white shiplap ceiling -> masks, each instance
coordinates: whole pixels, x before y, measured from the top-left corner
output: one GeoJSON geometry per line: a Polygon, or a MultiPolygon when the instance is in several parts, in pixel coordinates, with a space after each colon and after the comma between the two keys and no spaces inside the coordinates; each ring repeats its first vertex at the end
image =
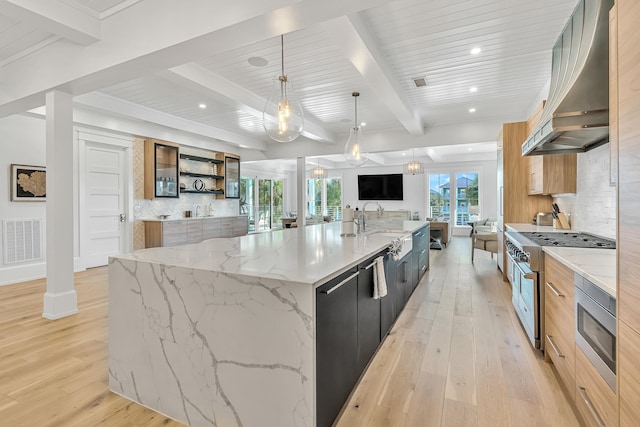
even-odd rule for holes
{"type": "MultiPolygon", "coordinates": [[[[246,20],[265,13],[262,23],[272,35],[233,49],[216,49],[217,54],[211,54],[204,43],[184,53],[191,60],[166,67],[159,60],[146,67],[129,67],[126,73],[104,72],[104,78],[92,80],[79,74],[80,84],[66,83],[76,96],[92,92],[100,96],[78,98],[78,107],[86,105],[99,112],[103,106],[101,100],[122,101],[127,110],[138,107],[148,113],[154,111],[180,119],[187,129],[192,122],[195,135],[202,127],[221,131],[221,135],[234,135],[228,142],[249,147],[253,143],[269,158],[269,146],[273,146],[262,130],[261,111],[270,94],[273,78],[280,73],[280,33],[285,33],[285,71],[292,81],[305,112],[307,134],[299,140],[325,154],[339,153],[354,116],[353,90],[359,91],[358,109],[359,121],[367,122],[366,133],[400,132],[412,137],[405,147],[438,146],[469,141],[429,141],[430,130],[443,126],[462,127],[474,122],[495,125],[495,135],[499,123],[526,119],[536,98],[550,76],[551,48],[576,4],[576,0],[411,0],[371,1],[370,6],[359,6],[358,0],[326,1],[326,8],[336,11],[332,20],[305,18],[310,24],[296,27],[297,20],[284,18],[287,5],[302,13],[313,8],[311,1],[274,0],[270,1],[245,0],[246,20]],[[425,77],[429,86],[416,88],[411,80],[416,77],[425,77]],[[250,65],[248,59],[264,58],[268,65],[261,67],[250,65]],[[273,17],[263,10],[272,3],[274,8],[285,7],[273,17]],[[477,56],[469,53],[474,46],[483,49],[477,56]],[[340,15],[351,3],[356,11],[340,15]],[[208,104],[206,109],[198,108],[199,103],[208,104]]],[[[70,43],[65,31],[71,29],[71,43],[91,44],[92,38],[101,39],[100,31],[84,29],[78,20],[51,18],[56,25],[39,25],[46,9],[32,11],[33,19],[27,14],[18,14],[6,4],[23,0],[0,1],[0,66],[23,56],[38,54],[38,49],[48,43],[70,43]],[[63,23],[63,31],[55,31],[63,23]]],[[[151,0],[51,0],[98,19],[97,28],[115,18],[123,20],[147,8],[162,13],[162,7],[151,0]]],[[[182,4],[187,16],[191,7],[195,16],[202,1],[182,4]]],[[[157,35],[171,44],[169,28],[157,35]]],[[[395,141],[391,139],[380,151],[394,150],[395,141]]],[[[148,22],[138,23],[152,31],[160,31],[148,22]]],[[[109,40],[94,41],[96,48],[109,40]]],[[[105,114],[114,112],[104,104],[105,114]]]]}

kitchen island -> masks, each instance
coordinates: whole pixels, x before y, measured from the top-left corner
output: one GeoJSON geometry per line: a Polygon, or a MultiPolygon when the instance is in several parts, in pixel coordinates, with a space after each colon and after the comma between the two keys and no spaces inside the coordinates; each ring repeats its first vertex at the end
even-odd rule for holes
{"type": "MultiPolygon", "coordinates": [[[[385,250],[393,238],[392,233],[371,232],[351,238],[340,237],[341,223],[328,223],[301,228],[223,239],[213,239],[182,247],[154,248],[112,258],[109,264],[109,384],[111,390],[191,426],[315,426],[317,417],[316,398],[316,288],[347,275],[360,264],[385,250]]],[[[424,229],[428,224],[420,221],[397,221],[384,226],[405,234],[424,229]]]]}

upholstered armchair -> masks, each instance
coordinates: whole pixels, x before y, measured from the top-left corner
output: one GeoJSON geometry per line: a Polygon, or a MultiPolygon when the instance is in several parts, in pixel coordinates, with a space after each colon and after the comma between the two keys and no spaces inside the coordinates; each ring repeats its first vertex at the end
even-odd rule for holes
{"type": "Polygon", "coordinates": [[[489,217],[489,218],[471,223],[472,227],[471,236],[472,240],[471,251],[471,259],[473,264],[474,258],[474,253],[475,249],[479,249],[487,251],[491,253],[491,257],[493,260],[493,254],[498,252],[497,231],[497,218],[493,217],[489,217]]]}

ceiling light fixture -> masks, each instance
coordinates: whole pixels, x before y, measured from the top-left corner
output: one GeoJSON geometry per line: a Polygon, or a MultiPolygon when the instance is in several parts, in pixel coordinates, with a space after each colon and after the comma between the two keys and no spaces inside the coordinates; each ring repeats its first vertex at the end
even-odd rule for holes
{"type": "Polygon", "coordinates": [[[470,93],[471,92],[473,93],[478,91],[478,88],[476,87],[471,87],[470,89],[470,93]]]}
{"type": "Polygon", "coordinates": [[[298,101],[291,83],[285,74],[284,67],[284,48],[283,35],[281,35],[281,74],[274,82],[272,93],[264,108],[263,117],[263,126],[269,137],[278,142],[289,142],[294,140],[302,133],[304,122],[304,118],[302,108],[298,101]]]}
{"type": "Polygon", "coordinates": [[[471,49],[470,53],[473,55],[476,55],[482,52],[482,49],[480,47],[476,47],[472,49],[471,49]]]}
{"type": "Polygon", "coordinates": [[[201,103],[197,106],[201,109],[206,109],[207,107],[208,106],[204,103],[201,103]]]}
{"type": "Polygon", "coordinates": [[[320,165],[320,159],[318,156],[317,162],[318,160],[317,166],[311,170],[311,174],[312,178],[317,179],[322,179],[327,177],[327,173],[326,169],[322,168],[320,165]]]}
{"type": "Polygon", "coordinates": [[[469,111],[469,113],[474,113],[476,112],[476,108],[470,108],[469,111]]]}
{"type": "Polygon", "coordinates": [[[367,161],[368,155],[363,149],[362,127],[358,126],[357,105],[357,99],[360,95],[359,92],[353,92],[352,95],[354,97],[355,109],[355,114],[354,127],[351,128],[349,137],[346,143],[344,151],[345,159],[347,163],[354,167],[362,166],[367,161]]]}
{"type": "Polygon", "coordinates": [[[423,174],[424,172],[424,166],[421,162],[415,161],[414,149],[412,149],[412,161],[407,162],[409,163],[404,164],[403,171],[404,174],[408,174],[412,175],[423,174]]]}

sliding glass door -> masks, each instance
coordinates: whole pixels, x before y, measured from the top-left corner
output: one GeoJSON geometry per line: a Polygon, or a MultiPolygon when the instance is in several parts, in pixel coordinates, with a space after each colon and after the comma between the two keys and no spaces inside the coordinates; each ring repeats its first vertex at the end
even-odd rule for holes
{"type": "Polygon", "coordinates": [[[242,215],[248,215],[249,219],[249,232],[255,232],[282,228],[282,219],[284,207],[283,203],[284,181],[275,179],[266,179],[250,177],[242,177],[240,183],[240,211],[242,215]]]}
{"type": "Polygon", "coordinates": [[[468,172],[451,172],[430,174],[428,178],[429,188],[429,208],[428,206],[429,217],[433,218],[437,221],[448,222],[451,227],[468,228],[471,222],[480,219],[480,213],[481,207],[479,201],[479,173],[474,171],[468,172]]]}

